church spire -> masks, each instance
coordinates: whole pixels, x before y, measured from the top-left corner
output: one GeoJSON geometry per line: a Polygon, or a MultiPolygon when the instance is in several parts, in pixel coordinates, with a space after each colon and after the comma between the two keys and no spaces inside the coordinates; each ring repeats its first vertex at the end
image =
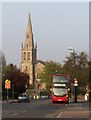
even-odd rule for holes
{"type": "Polygon", "coordinates": [[[34,49],[33,34],[32,31],[32,26],[30,16],[30,12],[29,15],[27,27],[26,34],[26,38],[24,46],[24,49],[34,49]]]}
{"type": "Polygon", "coordinates": [[[28,21],[26,34],[32,34],[32,29],[30,17],[30,13],[29,12],[29,17],[28,21]]]}

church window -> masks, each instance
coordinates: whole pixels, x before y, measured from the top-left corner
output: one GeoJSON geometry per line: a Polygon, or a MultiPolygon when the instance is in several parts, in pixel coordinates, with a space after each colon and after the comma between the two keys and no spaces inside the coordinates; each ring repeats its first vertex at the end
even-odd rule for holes
{"type": "Polygon", "coordinates": [[[27,71],[27,67],[26,65],[25,71],[27,71]]]}
{"type": "Polygon", "coordinates": [[[27,35],[27,40],[29,36],[30,35],[27,35]]]}
{"type": "Polygon", "coordinates": [[[26,60],[26,52],[24,52],[24,60],[26,60]]]}
{"type": "Polygon", "coordinates": [[[27,45],[27,50],[28,48],[28,43],[27,45]]]}
{"type": "Polygon", "coordinates": [[[30,52],[28,52],[27,55],[27,59],[29,62],[30,58],[30,52]]]}

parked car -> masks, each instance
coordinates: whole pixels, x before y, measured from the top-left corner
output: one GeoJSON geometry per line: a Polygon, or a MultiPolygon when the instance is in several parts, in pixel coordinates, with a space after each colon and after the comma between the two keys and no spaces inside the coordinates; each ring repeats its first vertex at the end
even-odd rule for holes
{"type": "Polygon", "coordinates": [[[23,93],[19,95],[18,98],[18,102],[30,102],[30,98],[29,97],[26,93],[23,93]]]}
{"type": "Polygon", "coordinates": [[[49,97],[46,95],[42,95],[41,98],[46,99],[49,97]]]}

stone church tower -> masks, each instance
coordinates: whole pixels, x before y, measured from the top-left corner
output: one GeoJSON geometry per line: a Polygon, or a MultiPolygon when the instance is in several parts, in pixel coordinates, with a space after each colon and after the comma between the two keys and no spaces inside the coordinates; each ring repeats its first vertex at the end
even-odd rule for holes
{"type": "Polygon", "coordinates": [[[25,40],[24,47],[22,42],[21,55],[21,60],[20,71],[28,74],[30,78],[29,80],[29,84],[35,85],[34,84],[35,80],[35,65],[37,58],[37,44],[34,46],[33,36],[31,22],[30,18],[30,14],[29,12],[29,17],[27,27],[25,40]]]}

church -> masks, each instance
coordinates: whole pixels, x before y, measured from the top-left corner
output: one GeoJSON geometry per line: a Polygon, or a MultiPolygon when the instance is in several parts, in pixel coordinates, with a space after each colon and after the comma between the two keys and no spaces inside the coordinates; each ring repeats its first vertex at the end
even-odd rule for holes
{"type": "Polygon", "coordinates": [[[38,78],[38,76],[42,71],[43,73],[43,69],[45,65],[45,63],[43,61],[39,60],[37,60],[37,44],[34,44],[32,29],[32,26],[30,17],[30,13],[29,12],[28,25],[27,23],[27,28],[25,36],[25,41],[24,46],[22,42],[21,49],[21,60],[20,67],[20,71],[28,74],[29,76],[29,84],[31,85],[35,85],[38,81],[37,82],[38,78]]]}

